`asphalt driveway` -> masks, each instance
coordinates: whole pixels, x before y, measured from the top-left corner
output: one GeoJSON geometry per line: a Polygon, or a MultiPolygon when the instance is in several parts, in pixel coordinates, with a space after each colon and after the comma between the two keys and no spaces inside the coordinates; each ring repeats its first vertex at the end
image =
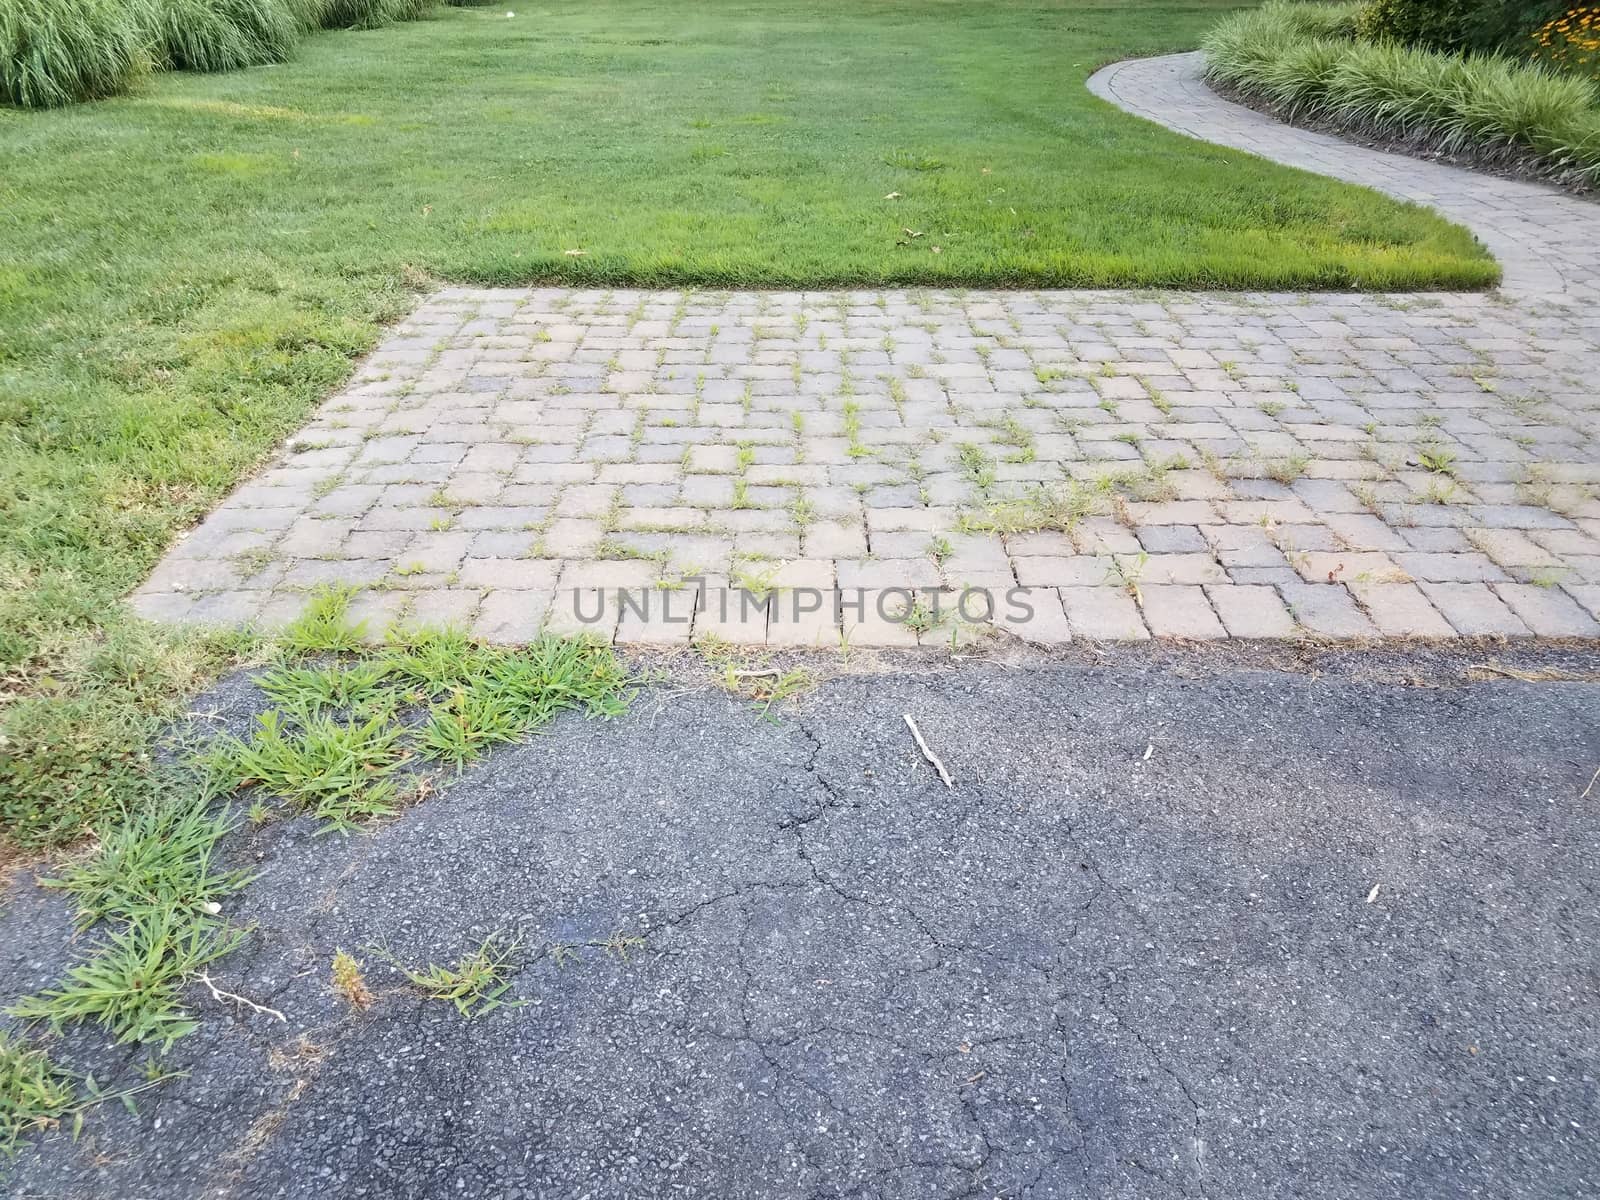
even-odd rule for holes
{"type": "MultiPolygon", "coordinates": [[[[257,927],[246,950],[216,967],[216,983],[285,1013],[232,1015],[195,989],[205,1026],[170,1056],[189,1072],[131,1115],[101,1111],[82,1141],[51,1135],[11,1167],[11,1191],[26,1196],[505,1197],[1558,1197],[1600,1192],[1600,786],[1581,798],[1600,761],[1600,684],[1444,677],[1421,683],[1228,667],[1188,675],[1137,661],[1112,667],[970,665],[835,679],[770,724],[716,691],[655,687],[616,723],[564,719],[532,744],[501,753],[377,833],[338,838],[292,824],[242,838],[234,850],[261,870],[235,915],[257,927]],[[418,963],[455,957],[495,930],[520,940],[511,1007],[471,1020],[409,991],[369,947],[418,963]],[[358,1015],[329,990],[327,966],[336,946],[363,957],[378,1002],[358,1015]],[[908,712],[955,779],[947,790],[910,738],[908,712]]],[[[5,915],[0,980],[9,995],[50,982],[70,927],[60,904],[24,886],[5,915]]],[[[141,1058],[77,1035],[73,1053],[131,1079],[141,1058]]],[[[257,698],[241,680],[211,698],[224,723],[244,720],[257,698]]]]}

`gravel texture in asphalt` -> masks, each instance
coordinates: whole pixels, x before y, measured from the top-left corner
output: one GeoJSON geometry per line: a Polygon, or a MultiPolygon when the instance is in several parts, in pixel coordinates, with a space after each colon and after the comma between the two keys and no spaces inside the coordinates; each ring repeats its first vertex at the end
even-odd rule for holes
{"type": "MultiPolygon", "coordinates": [[[[60,1131],[22,1154],[4,1185],[17,1196],[472,1197],[1344,1197],[1581,1196],[1600,1192],[1600,985],[1596,946],[1600,787],[1582,796],[1600,761],[1600,684],[1446,679],[1421,685],[1238,667],[1188,676],[1156,665],[1055,665],[949,667],[834,679],[770,723],[721,693],[654,688],[614,723],[565,718],[529,745],[502,751],[390,825],[354,837],[320,836],[299,823],[241,835],[231,850],[261,874],[229,907],[255,930],[244,950],[213,968],[217,985],[282,1011],[288,1020],[227,1011],[198,987],[188,997],[205,1024],[169,1056],[190,1075],[153,1093],[137,1115],[101,1110],[77,1145],[60,1131]],[[523,1003],[470,1020],[409,990],[373,946],[411,964],[452,960],[497,930],[520,940],[510,999],[523,1003]],[[329,990],[329,960],[338,946],[362,958],[377,1002],[358,1014],[329,990]],[[955,779],[947,790],[909,736],[908,712],[955,779]]],[[[55,979],[71,932],[66,907],[23,883],[4,916],[0,984],[10,997],[55,979]]],[[[109,1081],[134,1081],[142,1058],[77,1033],[64,1049],[109,1081]]],[[[242,725],[261,699],[242,678],[207,698],[223,725],[242,725]]]]}

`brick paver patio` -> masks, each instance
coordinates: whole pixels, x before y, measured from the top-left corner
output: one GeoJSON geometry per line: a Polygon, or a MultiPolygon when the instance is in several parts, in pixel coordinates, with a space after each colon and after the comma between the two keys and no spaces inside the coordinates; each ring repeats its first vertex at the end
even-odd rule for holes
{"type": "MultiPolygon", "coordinates": [[[[1591,270],[1544,254],[1548,213],[1570,220],[1569,244],[1600,242],[1600,208],[1544,189],[1398,159],[1449,215],[1480,228],[1506,264],[1507,288],[1493,295],[1308,295],[1073,292],[740,293],[444,289],[404,321],[272,464],[177,545],[133,599],[141,613],[175,621],[281,624],[322,584],[358,585],[357,611],[373,618],[465,623],[497,640],[586,627],[628,642],[681,642],[707,634],[767,645],[944,645],[997,624],[1038,643],[1090,638],[1600,636],[1600,315],[1591,270]],[[1473,215],[1501,187],[1517,198],[1519,228],[1473,215]]],[[[1218,122],[1274,158],[1312,137],[1205,94],[1183,100],[1185,127],[1219,141],[1218,122]]],[[[1109,68],[1094,84],[1126,107],[1157,107],[1195,83],[1192,56],[1109,68]]],[[[1322,138],[1366,171],[1372,153],[1322,138]]]]}

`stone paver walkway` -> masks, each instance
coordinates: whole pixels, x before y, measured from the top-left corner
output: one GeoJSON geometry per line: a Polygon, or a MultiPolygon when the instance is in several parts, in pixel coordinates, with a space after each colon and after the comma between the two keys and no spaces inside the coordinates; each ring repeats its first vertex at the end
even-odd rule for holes
{"type": "Polygon", "coordinates": [[[1545,190],[1361,150],[1283,126],[1192,88],[1192,58],[1109,67],[1093,85],[1129,108],[1180,96],[1187,129],[1278,157],[1315,140],[1314,170],[1396,160],[1441,209],[1479,230],[1501,253],[1509,286],[1502,294],[1401,296],[1050,292],[735,293],[444,289],[403,322],[271,466],[180,542],[133,599],[152,618],[213,623],[282,623],[322,584],[350,583],[375,628],[392,619],[464,623],[497,640],[588,628],[627,642],[681,642],[706,635],[769,645],[945,645],[997,624],[1035,642],[1158,637],[1600,636],[1600,313],[1589,282],[1530,250],[1550,212],[1565,214],[1567,245],[1596,244],[1600,208],[1545,190]],[[1468,211],[1497,188],[1519,196],[1517,220],[1468,211]]]}
{"type": "Polygon", "coordinates": [[[1399,199],[1427,206],[1473,231],[1503,265],[1503,291],[1521,296],[1539,296],[1592,305],[1600,302],[1600,206],[1549,187],[1365,148],[1334,137],[1299,129],[1219,97],[1203,80],[1203,55],[1197,52],[1120,62],[1104,68],[1087,81],[1091,91],[1127,111],[1197,139],[1241,149],[1267,159],[1374,188],[1399,199]]]}

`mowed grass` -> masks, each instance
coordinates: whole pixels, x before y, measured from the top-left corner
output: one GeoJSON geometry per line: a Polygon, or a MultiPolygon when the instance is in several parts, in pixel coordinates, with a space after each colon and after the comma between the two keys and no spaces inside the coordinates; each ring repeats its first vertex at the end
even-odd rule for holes
{"type": "Polygon", "coordinates": [[[147,716],[166,710],[157,680],[193,677],[127,648],[168,646],[150,635],[117,635],[119,597],[145,574],[179,528],[202,513],[304,418],[391,320],[436,281],[713,286],[974,285],[1416,288],[1488,285],[1498,271],[1461,229],[1369,193],[1184,140],[1094,100],[1082,84],[1094,67],[1122,57],[1192,47],[1230,3],[812,0],[677,5],[611,0],[506,9],[442,9],[418,23],[307,38],[295,62],[215,76],[160,75],[124,98],[42,112],[0,111],[0,676],[6,695],[0,777],[12,816],[68,795],[85,810],[36,823],[56,839],[127,790],[115,781],[140,771],[147,716]],[[113,721],[105,716],[131,676],[147,682],[113,721]]]}

